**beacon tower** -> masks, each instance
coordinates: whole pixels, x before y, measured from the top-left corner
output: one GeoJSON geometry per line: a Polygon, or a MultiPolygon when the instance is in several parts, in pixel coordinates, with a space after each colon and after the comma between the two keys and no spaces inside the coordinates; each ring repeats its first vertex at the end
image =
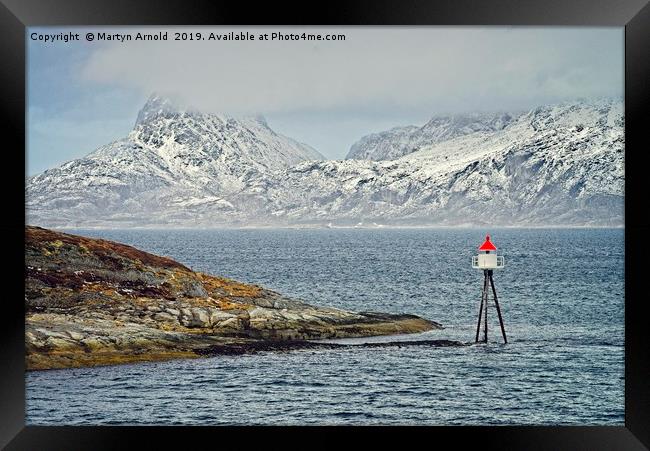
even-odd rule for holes
{"type": "Polygon", "coordinates": [[[485,241],[478,249],[478,255],[472,256],[472,268],[483,270],[484,278],[475,341],[479,343],[479,336],[482,319],[484,324],[484,331],[483,342],[488,343],[488,330],[487,313],[490,286],[493,296],[494,304],[497,312],[503,338],[505,343],[507,343],[507,339],[501,312],[493,279],[493,270],[503,268],[505,263],[503,256],[497,255],[497,248],[491,241],[489,235],[486,235],[485,241]]]}

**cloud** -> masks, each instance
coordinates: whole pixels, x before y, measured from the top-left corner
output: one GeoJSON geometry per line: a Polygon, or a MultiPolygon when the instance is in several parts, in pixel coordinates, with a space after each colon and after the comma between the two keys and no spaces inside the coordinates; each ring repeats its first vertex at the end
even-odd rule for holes
{"type": "MultiPolygon", "coordinates": [[[[512,110],[576,97],[621,96],[623,87],[623,28],[541,28],[519,27],[502,28],[448,27],[331,27],[307,28],[281,27],[284,33],[344,33],[346,41],[168,41],[160,42],[136,41],[99,45],[90,55],[82,69],[82,78],[92,82],[138,89],[144,94],[155,91],[167,94],[197,108],[228,113],[294,113],[302,111],[376,111],[417,109],[444,112],[479,110],[512,110]]],[[[207,33],[249,32],[258,35],[279,29],[250,27],[208,28],[200,27],[184,31],[207,33]]],[[[170,40],[181,29],[167,28],[170,40]]]]}

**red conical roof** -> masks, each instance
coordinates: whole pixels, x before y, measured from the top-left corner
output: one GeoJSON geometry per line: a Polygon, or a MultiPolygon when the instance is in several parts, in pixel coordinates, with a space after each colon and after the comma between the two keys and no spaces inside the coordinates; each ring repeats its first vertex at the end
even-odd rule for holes
{"type": "Polygon", "coordinates": [[[497,249],[494,245],[490,240],[490,238],[489,234],[488,234],[483,244],[479,247],[479,251],[496,251],[497,249]]]}

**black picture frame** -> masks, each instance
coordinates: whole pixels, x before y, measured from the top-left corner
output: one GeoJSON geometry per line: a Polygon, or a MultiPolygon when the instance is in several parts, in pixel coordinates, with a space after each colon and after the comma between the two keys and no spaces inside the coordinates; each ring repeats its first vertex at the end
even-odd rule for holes
{"type": "MultiPolygon", "coordinates": [[[[19,149],[25,149],[25,97],[26,27],[54,25],[350,25],[523,25],[546,26],[625,26],[625,255],[625,426],[619,427],[487,427],[355,428],[365,439],[380,438],[398,431],[410,435],[417,431],[427,447],[449,443],[456,448],[475,446],[485,449],[583,449],[587,450],[646,449],[650,446],[650,371],[648,346],[644,332],[649,321],[646,290],[650,291],[642,275],[646,270],[645,241],[650,235],[648,215],[647,154],[644,138],[649,123],[648,106],[650,102],[650,6],[646,0],[496,0],[396,1],[332,0],[324,3],[282,4],[275,2],[258,3],[194,0],[160,2],[153,0],[0,0],[1,103],[4,168],[2,172],[4,219],[0,226],[5,261],[0,319],[1,323],[0,446],[9,449],[126,449],[144,439],[150,449],[156,442],[166,445],[182,443],[187,447],[197,439],[212,443],[220,442],[224,431],[214,431],[212,427],[42,427],[25,426],[24,302],[24,256],[25,160],[19,149]]],[[[292,446],[283,429],[255,427],[233,432],[232,439],[246,441],[253,435],[274,435],[282,446],[292,446]]],[[[339,446],[339,437],[320,428],[301,428],[318,440],[319,445],[339,446]]],[[[304,448],[308,442],[295,443],[304,448]]]]}

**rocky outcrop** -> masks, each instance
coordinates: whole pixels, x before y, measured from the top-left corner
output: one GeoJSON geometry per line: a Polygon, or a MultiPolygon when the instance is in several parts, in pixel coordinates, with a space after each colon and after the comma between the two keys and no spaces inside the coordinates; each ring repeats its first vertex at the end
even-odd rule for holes
{"type": "Polygon", "coordinates": [[[256,347],[261,342],[297,342],[314,339],[412,333],[442,327],[437,323],[412,315],[397,315],[369,312],[358,313],[332,308],[316,307],[258,286],[193,271],[172,259],[147,253],[126,245],[99,239],[92,239],[29,226],[26,230],[25,261],[26,345],[28,370],[100,365],[206,355],[209,349],[256,347]]]}

